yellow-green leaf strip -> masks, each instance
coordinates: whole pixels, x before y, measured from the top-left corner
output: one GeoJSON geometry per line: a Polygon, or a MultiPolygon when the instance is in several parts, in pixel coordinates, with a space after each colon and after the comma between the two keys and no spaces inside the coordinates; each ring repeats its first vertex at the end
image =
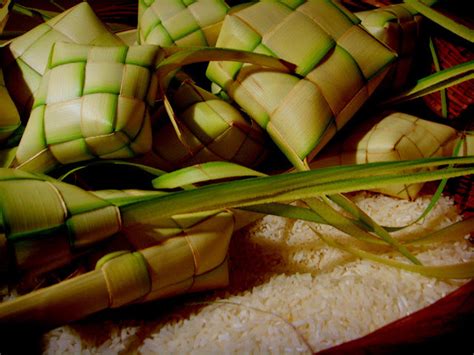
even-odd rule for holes
{"type": "Polygon", "coordinates": [[[399,182],[410,183],[432,181],[448,177],[467,175],[474,173],[474,167],[468,165],[474,163],[474,156],[451,158],[433,158],[417,160],[410,164],[397,162],[375,163],[361,165],[343,169],[346,173],[335,174],[335,169],[329,169],[333,174],[328,174],[326,169],[322,169],[263,177],[257,177],[207,185],[196,189],[176,192],[144,202],[140,202],[122,207],[124,222],[128,213],[134,214],[138,212],[144,224],[148,217],[154,218],[158,210],[162,217],[199,211],[247,206],[272,202],[286,202],[334,193],[355,191],[383,186],[399,182]],[[467,164],[467,166],[445,169],[412,172],[401,176],[398,172],[421,165],[433,167],[453,163],[458,165],[467,164]],[[372,176],[362,175],[372,173],[377,170],[379,175],[372,176]],[[384,175],[380,175],[383,168],[391,173],[384,175]]]}
{"type": "MultiPolygon", "coordinates": [[[[322,201],[317,198],[312,199],[308,199],[305,201],[312,210],[315,211],[332,226],[349,235],[358,239],[370,239],[371,236],[364,227],[364,230],[351,220],[332,208],[328,202],[326,197],[322,195],[322,201]]],[[[389,233],[379,226],[369,217],[359,209],[357,211],[365,216],[358,219],[363,224],[368,223],[374,230],[379,237],[394,248],[414,264],[421,264],[421,262],[402,245],[397,241],[391,237],[389,233]]],[[[338,203],[342,203],[351,210],[354,211],[353,206],[347,206],[350,204],[346,201],[342,202],[343,198],[340,197],[335,199],[338,203]]]]}
{"type": "Polygon", "coordinates": [[[474,79],[474,60],[459,64],[435,73],[420,79],[417,82],[414,86],[391,98],[382,102],[380,106],[384,107],[415,99],[466,81],[474,79]]]}
{"type": "Polygon", "coordinates": [[[458,264],[440,265],[433,266],[409,264],[401,262],[374,254],[355,247],[343,244],[331,238],[320,233],[313,229],[314,232],[324,241],[331,246],[347,252],[357,257],[369,260],[406,271],[419,273],[425,276],[446,279],[468,279],[474,277],[474,262],[470,262],[470,261],[458,264]]]}
{"type": "Polygon", "coordinates": [[[422,246],[431,244],[437,242],[443,241],[458,240],[464,236],[468,235],[474,231],[474,216],[454,223],[448,226],[423,236],[406,242],[407,245],[414,246],[422,246]]]}
{"type": "Polygon", "coordinates": [[[265,174],[249,168],[233,163],[223,161],[221,162],[209,162],[188,167],[164,174],[156,178],[152,182],[155,189],[172,189],[203,182],[209,182],[222,179],[255,176],[267,176],[265,174]]]}
{"type": "MultiPolygon", "coordinates": [[[[441,67],[440,65],[436,47],[434,42],[431,36],[429,38],[429,45],[430,51],[435,69],[437,72],[441,71],[441,67]]],[[[441,110],[441,114],[443,118],[448,118],[448,105],[447,90],[445,89],[441,89],[440,92],[441,110]]]]}
{"type": "MultiPolygon", "coordinates": [[[[464,39],[472,43],[474,42],[474,30],[462,24],[461,24],[430,7],[430,3],[426,3],[419,0],[404,0],[404,2],[408,4],[421,14],[437,24],[441,26],[464,39]]],[[[466,7],[468,6],[466,3],[466,7]]]]}

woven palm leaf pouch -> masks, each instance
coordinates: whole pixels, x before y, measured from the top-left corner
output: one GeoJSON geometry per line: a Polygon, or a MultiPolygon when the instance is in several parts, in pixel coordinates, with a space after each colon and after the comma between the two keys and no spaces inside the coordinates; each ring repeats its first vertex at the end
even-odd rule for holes
{"type": "Polygon", "coordinates": [[[157,89],[156,78],[152,75],[157,59],[159,47],[150,45],[136,46],[118,46],[110,47],[81,45],[59,42],[54,45],[46,72],[37,91],[31,115],[19,145],[16,157],[18,167],[25,170],[39,172],[46,172],[62,164],[66,164],[94,159],[115,159],[128,158],[151,150],[151,130],[149,109],[154,101],[157,89]]]}
{"type": "Polygon", "coordinates": [[[372,94],[385,76],[396,56],[390,49],[373,37],[359,25],[360,20],[341,5],[330,0],[286,1],[264,0],[231,12],[225,18],[216,46],[251,51],[278,57],[298,65],[295,74],[288,74],[262,68],[257,66],[232,62],[211,62],[207,70],[207,77],[224,90],[267,132],[288,158],[296,167],[307,168],[307,163],[354,114],[372,94]]]}
{"type": "Polygon", "coordinates": [[[53,44],[60,41],[87,45],[119,45],[123,42],[101,22],[87,2],[82,2],[20,36],[15,38],[4,47],[0,49],[0,63],[4,69],[4,73],[6,86],[24,121],[28,118],[34,99],[34,95],[40,84],[42,77],[47,69],[49,57],[53,44]]]}

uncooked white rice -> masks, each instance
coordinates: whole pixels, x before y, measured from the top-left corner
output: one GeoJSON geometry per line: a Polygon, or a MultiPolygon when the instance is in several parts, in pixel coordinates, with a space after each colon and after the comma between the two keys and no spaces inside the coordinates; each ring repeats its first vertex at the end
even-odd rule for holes
{"type": "MultiPolygon", "coordinates": [[[[326,246],[303,221],[293,222],[282,218],[267,216],[233,238],[230,251],[231,285],[225,290],[180,299],[172,306],[160,300],[152,306],[169,308],[156,313],[156,319],[147,319],[90,321],[55,329],[44,335],[44,353],[49,354],[111,354],[135,352],[146,354],[183,354],[260,353],[308,353],[324,349],[362,336],[384,325],[429,305],[462,285],[463,281],[439,280],[391,268],[365,260],[357,260],[344,253],[326,246]]],[[[358,193],[351,197],[374,219],[383,225],[405,225],[418,216],[429,202],[429,197],[421,197],[411,202],[369,193],[358,193]]],[[[443,243],[417,254],[418,258],[428,264],[455,263],[474,259],[474,247],[466,240],[462,239],[456,242],[443,243]]],[[[444,196],[436,207],[424,221],[408,228],[397,236],[420,234],[452,223],[460,219],[450,198],[444,196]]],[[[315,226],[317,232],[345,238],[328,226],[315,226]]]]}

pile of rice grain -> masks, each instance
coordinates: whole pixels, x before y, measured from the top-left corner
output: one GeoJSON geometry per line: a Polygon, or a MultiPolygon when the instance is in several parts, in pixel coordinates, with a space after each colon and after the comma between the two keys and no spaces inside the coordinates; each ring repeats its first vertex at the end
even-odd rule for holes
{"type": "MultiPolygon", "coordinates": [[[[171,307],[164,300],[144,307],[163,310],[155,311],[156,317],[139,317],[120,321],[96,320],[54,329],[44,336],[44,352],[48,354],[81,353],[85,354],[130,352],[171,354],[272,353],[312,353],[365,335],[391,322],[429,305],[462,285],[465,281],[439,280],[391,268],[365,260],[358,260],[349,255],[326,246],[306,223],[270,216],[266,217],[233,237],[230,250],[231,284],[227,289],[180,299],[171,307]]],[[[410,202],[365,192],[352,195],[353,200],[378,222],[384,225],[406,225],[415,219],[429,203],[429,195],[410,202]]],[[[443,264],[474,260],[474,247],[465,238],[458,241],[441,243],[428,250],[420,250],[416,252],[419,259],[426,264],[443,264]]],[[[444,196],[423,223],[418,223],[395,235],[401,239],[409,235],[421,235],[457,221],[459,217],[451,199],[444,196]]],[[[347,238],[329,227],[319,225],[314,227],[318,233],[347,238]]]]}

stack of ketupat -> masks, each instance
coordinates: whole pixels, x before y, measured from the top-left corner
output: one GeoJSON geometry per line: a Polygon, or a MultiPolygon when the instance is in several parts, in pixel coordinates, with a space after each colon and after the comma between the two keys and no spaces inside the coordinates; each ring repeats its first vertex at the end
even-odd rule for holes
{"type": "MultiPolygon", "coordinates": [[[[1,52],[6,84],[24,120],[30,117],[14,162],[18,169],[49,172],[64,165],[95,159],[121,159],[139,156],[141,162],[169,169],[210,160],[229,160],[253,166],[265,157],[265,131],[299,171],[327,161],[362,162],[409,159],[472,153],[469,148],[458,144],[463,136],[451,127],[440,127],[409,115],[388,116],[335,149],[341,156],[316,155],[346,122],[356,113],[386,76],[408,71],[403,65],[393,70],[394,53],[366,33],[355,16],[334,1],[262,1],[232,9],[221,1],[199,1],[172,4],[159,1],[139,2],[138,46],[125,46],[118,37],[108,32],[84,3],[13,41],[1,52]],[[154,45],[214,45],[277,56],[296,64],[296,74],[234,62],[213,62],[207,71],[216,95],[197,87],[186,74],[178,73],[169,97],[163,96],[169,78],[167,70],[155,77],[152,72],[165,54],[173,75],[179,66],[169,58],[180,58],[175,48],[162,52],[154,45]],[[94,31],[88,35],[75,37],[74,24],[86,17],[94,31]],[[247,116],[217,95],[235,100],[262,129],[249,122],[247,116]],[[284,45],[299,32],[302,42],[295,49],[284,45]],[[399,127],[385,141],[386,125],[399,127]],[[166,104],[156,112],[156,98],[166,104]]],[[[162,226],[139,224],[139,208],[115,206],[108,192],[95,192],[108,203],[94,201],[97,206],[111,211],[112,228],[99,221],[90,230],[82,217],[89,209],[63,192],[67,191],[79,195],[79,191],[45,180],[51,199],[65,202],[57,211],[58,229],[45,213],[43,231],[67,229],[68,239],[60,239],[68,262],[78,257],[74,253],[95,245],[119,230],[127,237],[126,252],[112,253],[99,260],[93,275],[101,287],[90,291],[98,296],[94,311],[226,284],[228,261],[230,266],[230,284],[222,291],[142,307],[142,311],[152,310],[152,316],[132,315],[127,311],[77,324],[60,327],[44,335],[44,353],[94,352],[193,353],[289,352],[312,353],[361,336],[427,306],[468,281],[433,278],[357,258],[327,244],[327,240],[365,249],[394,262],[407,260],[382,243],[366,245],[329,226],[268,216],[234,235],[226,260],[227,242],[209,232],[210,220],[220,213],[170,216],[162,226]],[[211,239],[202,240],[198,234],[212,234],[211,239]],[[218,280],[208,275],[218,271],[218,280]],[[171,252],[176,258],[165,258],[171,252]]],[[[462,219],[449,197],[441,197],[433,211],[421,221],[416,220],[429,205],[430,196],[418,196],[422,185],[402,184],[375,190],[412,200],[408,201],[365,192],[349,195],[362,209],[383,226],[410,226],[392,234],[398,243],[410,245],[411,259],[427,265],[447,265],[474,262],[473,244],[464,236],[442,237],[436,243],[412,240],[462,219]]],[[[30,256],[41,251],[42,239],[29,239],[35,232],[6,206],[14,200],[8,188],[16,182],[0,184],[6,195],[0,250],[30,256]],[[32,240],[39,249],[26,247],[32,240]],[[13,221],[19,229],[12,232],[13,221]]],[[[228,209],[218,229],[229,237],[236,218],[228,209]]],[[[396,10],[404,16],[400,24],[404,29],[419,25],[410,22],[415,11],[396,10]]],[[[18,114],[5,125],[6,136],[14,132],[20,122],[18,114]]],[[[80,306],[70,312],[72,320],[91,313],[80,306]]],[[[59,304],[52,313],[58,319],[69,319],[59,304]]],[[[391,11],[378,13],[392,25],[395,20],[391,11]]],[[[7,267],[30,265],[14,257],[7,267]]],[[[28,311],[19,311],[17,316],[28,320],[28,311]]],[[[82,300],[69,289],[73,303],[82,300]]],[[[36,308],[33,313],[41,319],[43,310],[36,308]]],[[[7,307],[0,308],[0,317],[8,313],[7,307]]],[[[139,195],[123,197],[140,201],[139,195]]],[[[26,172],[19,180],[32,178],[26,172]]],[[[193,55],[195,48],[182,56],[193,55]]]]}

